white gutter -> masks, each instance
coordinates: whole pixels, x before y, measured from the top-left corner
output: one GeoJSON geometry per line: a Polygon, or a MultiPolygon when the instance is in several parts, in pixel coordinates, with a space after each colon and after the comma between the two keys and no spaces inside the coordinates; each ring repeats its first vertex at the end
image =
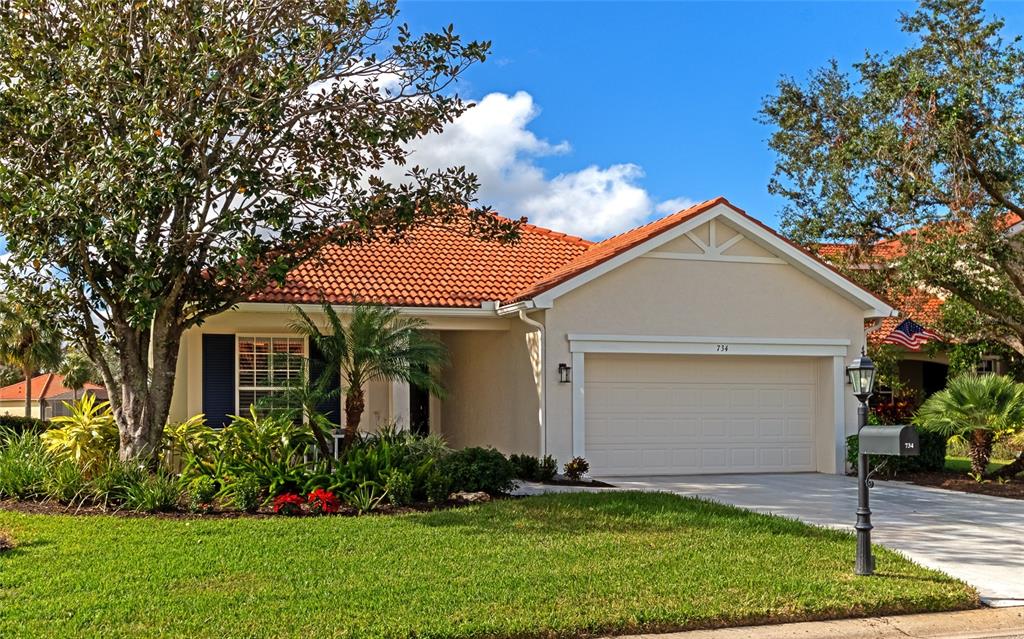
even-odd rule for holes
{"type": "Polygon", "coordinates": [[[546,391],[545,328],[543,324],[527,317],[525,310],[520,309],[518,313],[519,318],[525,323],[535,328],[539,334],[540,387],[539,429],[540,431],[540,456],[542,459],[547,455],[546,438],[546,391]]]}

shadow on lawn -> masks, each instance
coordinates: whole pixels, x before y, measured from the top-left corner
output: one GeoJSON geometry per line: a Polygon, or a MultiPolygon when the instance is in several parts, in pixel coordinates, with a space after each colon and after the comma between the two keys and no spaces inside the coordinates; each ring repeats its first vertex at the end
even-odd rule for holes
{"type": "Polygon", "coordinates": [[[549,535],[587,535],[595,533],[662,533],[679,534],[691,529],[718,529],[732,534],[783,535],[833,541],[849,539],[851,535],[838,531],[810,526],[782,517],[760,514],[699,498],[641,491],[618,491],[606,493],[573,493],[551,494],[512,500],[503,500],[479,506],[440,511],[415,516],[411,519],[421,525],[432,527],[461,527],[470,532],[488,535],[506,533],[549,535]]]}

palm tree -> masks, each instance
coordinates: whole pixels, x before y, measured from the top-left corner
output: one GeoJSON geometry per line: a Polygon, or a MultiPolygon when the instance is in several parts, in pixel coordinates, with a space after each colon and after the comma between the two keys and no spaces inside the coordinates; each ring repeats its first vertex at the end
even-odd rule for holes
{"type": "Polygon", "coordinates": [[[32,377],[36,371],[49,367],[54,367],[59,363],[61,355],[61,335],[58,329],[41,316],[43,310],[39,306],[7,298],[0,305],[0,361],[21,371],[26,384],[24,409],[26,418],[31,416],[32,377]]]}
{"type": "Polygon", "coordinates": [[[78,391],[96,378],[96,372],[93,363],[85,353],[75,347],[65,353],[59,367],[58,371],[64,378],[64,385],[73,390],[74,401],[78,401],[78,391]]]}
{"type": "Polygon", "coordinates": [[[963,437],[969,442],[972,473],[977,476],[985,475],[992,450],[992,443],[997,436],[1018,428],[1024,418],[1024,386],[1006,376],[966,374],[955,377],[949,381],[946,389],[934,394],[921,406],[914,420],[919,427],[946,435],[963,437]]]}
{"type": "Polygon", "coordinates": [[[365,406],[364,385],[371,381],[398,381],[416,385],[439,397],[443,395],[443,389],[437,378],[438,371],[447,360],[447,351],[440,341],[424,332],[425,322],[417,318],[402,317],[396,309],[378,305],[354,304],[348,324],[344,324],[330,304],[324,304],[323,309],[330,333],[323,333],[318,325],[299,307],[295,307],[296,317],[292,324],[294,330],[308,337],[322,355],[325,364],[324,375],[332,376],[340,371],[345,415],[345,445],[354,441],[365,406]]]}

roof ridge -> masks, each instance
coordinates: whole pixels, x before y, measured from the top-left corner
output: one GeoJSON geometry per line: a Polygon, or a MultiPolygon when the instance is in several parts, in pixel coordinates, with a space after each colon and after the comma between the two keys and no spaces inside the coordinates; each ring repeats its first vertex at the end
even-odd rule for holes
{"type": "Polygon", "coordinates": [[[664,224],[671,225],[670,220],[676,217],[685,217],[688,213],[694,209],[711,205],[715,203],[728,203],[728,200],[723,196],[717,196],[717,197],[695,203],[687,207],[676,212],[663,217],[653,219],[645,223],[626,230],[593,244],[592,247],[597,247],[613,241],[624,236],[635,233],[656,224],[664,224]]]}
{"type": "MultiPolygon", "coordinates": [[[[549,237],[561,240],[571,244],[588,247],[596,244],[596,242],[577,236],[555,230],[532,223],[524,216],[519,219],[520,229],[530,232],[536,235],[549,237]]],[[[509,217],[496,212],[491,212],[495,217],[512,222],[517,221],[509,217]]]]}

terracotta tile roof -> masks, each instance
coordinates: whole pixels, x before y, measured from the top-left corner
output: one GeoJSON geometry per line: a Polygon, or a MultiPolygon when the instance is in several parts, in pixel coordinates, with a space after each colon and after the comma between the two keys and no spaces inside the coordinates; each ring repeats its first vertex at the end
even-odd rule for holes
{"type": "Polygon", "coordinates": [[[368,243],[326,247],[316,256],[292,270],[283,286],[273,286],[250,300],[268,302],[315,303],[322,301],[343,304],[361,301],[399,306],[432,307],[479,307],[483,302],[507,299],[586,251],[593,242],[529,224],[523,224],[519,241],[511,245],[472,237],[465,225],[456,224],[443,227],[421,227],[399,241],[380,240],[368,243]]]}
{"type": "MultiPolygon", "coordinates": [[[[64,385],[64,378],[61,374],[47,373],[38,375],[32,378],[32,400],[46,399],[67,393],[72,390],[64,385]]],[[[26,392],[26,383],[22,381],[11,385],[0,388],[0,401],[24,401],[26,392]]],[[[91,390],[98,390],[104,387],[88,383],[83,388],[91,390]]]]}
{"type": "Polygon", "coordinates": [[[868,334],[868,343],[878,345],[901,323],[908,317],[926,328],[936,330],[941,319],[941,311],[943,300],[937,296],[922,289],[916,289],[907,293],[892,296],[891,304],[900,311],[900,317],[891,317],[883,319],[878,329],[868,334]]]}

